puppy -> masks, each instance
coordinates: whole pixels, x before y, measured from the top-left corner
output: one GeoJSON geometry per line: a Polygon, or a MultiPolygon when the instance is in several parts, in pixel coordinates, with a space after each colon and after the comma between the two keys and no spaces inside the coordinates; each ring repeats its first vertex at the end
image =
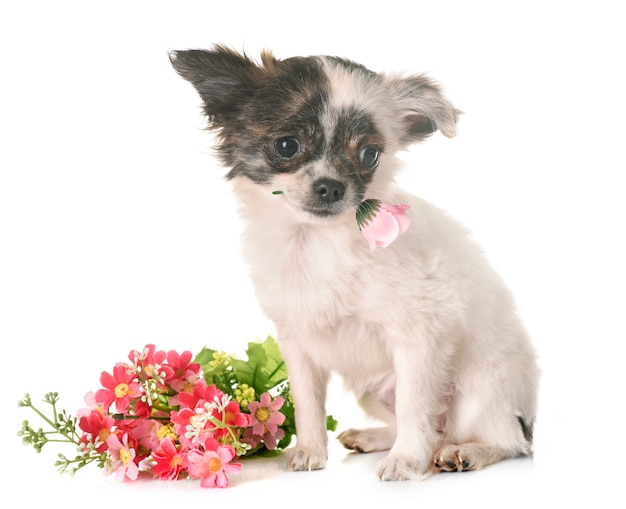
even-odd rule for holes
{"type": "Polygon", "coordinates": [[[244,249],[261,307],[275,324],[278,340],[288,368],[296,413],[298,443],[287,451],[290,470],[322,470],[327,462],[326,389],[332,371],[340,374],[367,413],[387,426],[343,432],[338,438],[345,447],[358,452],[389,451],[376,470],[380,480],[424,479],[436,471],[475,470],[502,459],[531,453],[539,375],[535,354],[506,287],[461,225],[432,205],[403,191],[393,182],[400,165],[395,154],[439,130],[444,136],[453,137],[459,111],[445,98],[439,86],[423,75],[383,75],[347,59],[325,56],[278,59],[266,50],[259,63],[224,46],[207,50],[176,51],[170,54],[174,69],[198,90],[210,128],[216,132],[218,153],[241,203],[241,213],[246,225],[244,249]],[[389,248],[370,250],[355,221],[356,207],[367,197],[409,205],[410,227],[389,248]]]}

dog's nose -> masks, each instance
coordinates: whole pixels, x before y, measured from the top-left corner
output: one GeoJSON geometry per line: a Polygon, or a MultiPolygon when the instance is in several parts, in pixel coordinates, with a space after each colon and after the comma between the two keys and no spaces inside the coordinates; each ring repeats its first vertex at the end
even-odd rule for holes
{"type": "Polygon", "coordinates": [[[341,182],[330,179],[320,179],[314,183],[314,192],[320,199],[322,203],[333,203],[342,200],[345,192],[345,187],[341,182]]]}

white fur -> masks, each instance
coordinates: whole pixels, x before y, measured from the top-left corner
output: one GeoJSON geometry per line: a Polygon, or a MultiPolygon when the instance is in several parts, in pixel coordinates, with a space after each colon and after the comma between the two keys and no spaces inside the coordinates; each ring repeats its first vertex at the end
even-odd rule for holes
{"type": "MultiPolygon", "coordinates": [[[[327,456],[327,433],[325,427],[326,385],[332,372],[339,373],[367,411],[385,423],[386,427],[346,431],[338,437],[346,447],[363,452],[389,449],[389,455],[379,464],[378,475],[383,481],[426,477],[436,470],[479,468],[502,458],[531,453],[531,441],[524,438],[535,418],[538,375],[534,353],[507,289],[463,227],[436,207],[399,189],[393,181],[399,165],[394,153],[417,139],[409,124],[426,115],[445,136],[453,136],[457,112],[426,78],[372,75],[322,59],[330,84],[330,94],[320,125],[330,140],[342,108],[355,105],[373,115],[386,144],[366,197],[410,205],[411,226],[388,248],[371,251],[358,229],[353,206],[332,217],[320,218],[302,210],[316,178],[340,178],[323,156],[294,172],[273,174],[272,181],[259,184],[240,174],[232,179],[246,225],[244,247],[261,307],[277,326],[277,336],[289,370],[297,424],[297,445],[290,450],[289,467],[294,470],[325,468],[327,456]]],[[[346,187],[346,203],[352,203],[356,190],[346,187]]]]}
{"type": "Polygon", "coordinates": [[[485,443],[502,448],[502,457],[531,452],[514,417],[520,414],[534,419],[537,372],[534,354],[513,305],[511,296],[463,228],[435,207],[392,186],[387,193],[399,203],[410,204],[411,227],[390,248],[370,252],[351,214],[320,224],[302,222],[296,215],[286,214],[282,196],[274,196],[246,179],[236,179],[235,185],[244,204],[242,209],[248,225],[244,247],[263,311],[276,323],[278,338],[289,369],[297,414],[298,438],[291,465],[294,469],[322,469],[326,461],[325,386],[331,371],[341,374],[346,384],[377,418],[384,420],[397,432],[397,439],[378,445],[375,438],[352,436],[353,445],[364,451],[391,448],[390,456],[378,469],[381,479],[398,479],[429,475],[435,453],[446,444],[485,443]]]}

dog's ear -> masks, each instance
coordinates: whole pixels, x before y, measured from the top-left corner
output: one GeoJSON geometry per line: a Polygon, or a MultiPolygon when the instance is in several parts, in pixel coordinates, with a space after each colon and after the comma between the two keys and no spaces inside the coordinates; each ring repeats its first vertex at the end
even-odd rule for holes
{"type": "Polygon", "coordinates": [[[440,87],[424,75],[417,75],[408,77],[388,77],[387,85],[397,103],[399,113],[403,121],[403,131],[399,137],[402,144],[407,145],[424,139],[439,129],[446,137],[453,137],[456,132],[456,123],[461,111],[456,109],[444,96],[440,87]]]}
{"type": "Polygon", "coordinates": [[[211,50],[192,50],[174,51],[170,53],[170,60],[176,71],[196,88],[203,102],[205,112],[210,122],[217,126],[221,126],[236,114],[253,88],[261,73],[260,67],[249,58],[223,46],[216,46],[211,50]]]}

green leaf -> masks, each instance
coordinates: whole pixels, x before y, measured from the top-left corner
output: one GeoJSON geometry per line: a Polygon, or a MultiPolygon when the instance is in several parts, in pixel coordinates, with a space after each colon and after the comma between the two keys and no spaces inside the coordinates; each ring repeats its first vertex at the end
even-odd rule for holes
{"type": "Polygon", "coordinates": [[[270,450],[265,448],[263,448],[257,453],[256,454],[260,457],[267,458],[271,458],[276,457],[282,454],[281,450],[277,448],[277,449],[270,450]]]}
{"type": "Polygon", "coordinates": [[[366,225],[373,219],[380,208],[380,200],[376,199],[367,199],[360,203],[356,211],[356,219],[359,229],[366,225]]]}
{"type": "Polygon", "coordinates": [[[254,388],[257,394],[261,394],[269,391],[287,379],[288,375],[286,366],[276,340],[269,335],[264,342],[250,342],[246,351],[247,361],[240,360],[235,358],[232,359],[232,364],[237,376],[239,383],[248,385],[254,388]]]}
{"type": "Polygon", "coordinates": [[[241,359],[230,355],[229,364],[215,362],[215,355],[220,353],[215,350],[205,347],[196,356],[194,361],[202,367],[207,383],[211,384],[215,383],[220,389],[230,392],[235,384],[245,384],[254,388],[257,395],[269,391],[286,380],[288,376],[287,369],[277,342],[273,337],[269,336],[262,342],[256,341],[248,343],[246,354],[247,359],[241,359]]]}
{"type": "Polygon", "coordinates": [[[204,372],[208,366],[210,362],[214,360],[213,354],[217,351],[209,348],[208,347],[204,347],[194,358],[193,362],[199,364],[202,368],[204,372]]]}
{"type": "Polygon", "coordinates": [[[328,417],[327,415],[326,427],[328,431],[336,431],[338,424],[338,422],[333,416],[329,415],[328,417]]]}

